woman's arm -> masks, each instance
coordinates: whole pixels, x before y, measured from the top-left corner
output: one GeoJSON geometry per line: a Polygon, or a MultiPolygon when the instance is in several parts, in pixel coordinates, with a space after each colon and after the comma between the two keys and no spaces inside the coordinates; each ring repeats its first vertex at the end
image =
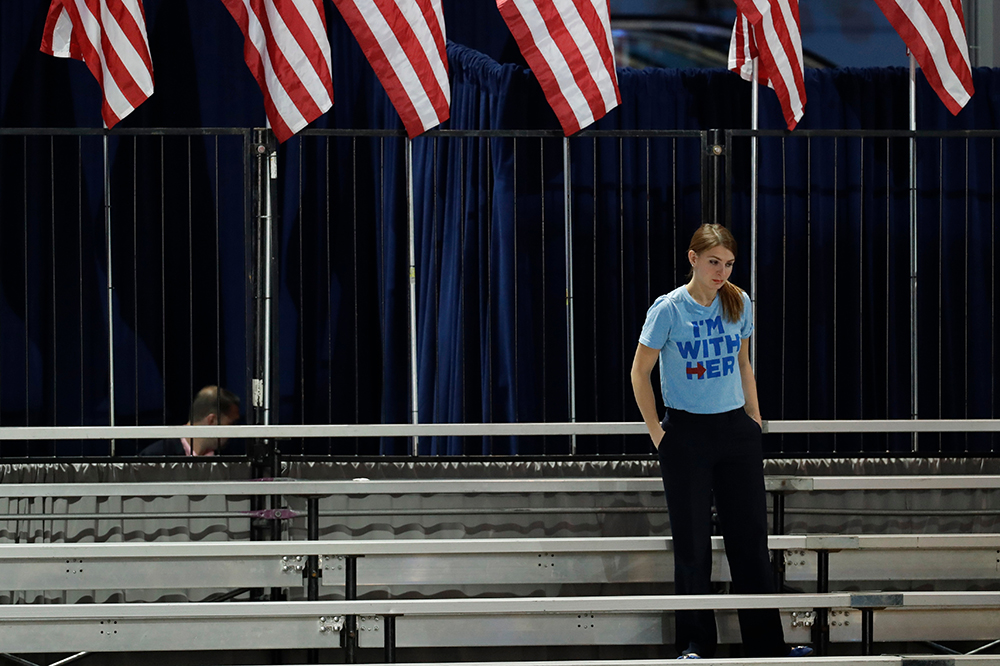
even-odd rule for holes
{"type": "Polygon", "coordinates": [[[639,343],[636,350],[631,371],[631,380],[636,403],[640,411],[653,443],[654,447],[658,447],[664,433],[661,427],[656,410],[655,398],[650,379],[650,373],[658,361],[659,351],[639,343]]]}
{"type": "Polygon", "coordinates": [[[749,338],[745,338],[742,342],[738,357],[740,371],[742,384],[745,400],[744,408],[748,415],[752,418],[762,427],[762,419],[760,415],[756,383],[749,357],[749,338]]]}

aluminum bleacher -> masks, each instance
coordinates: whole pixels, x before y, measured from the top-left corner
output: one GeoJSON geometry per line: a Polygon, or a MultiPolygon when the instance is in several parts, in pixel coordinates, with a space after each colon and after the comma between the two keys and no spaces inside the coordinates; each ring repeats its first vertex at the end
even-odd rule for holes
{"type": "MultiPolygon", "coordinates": [[[[325,598],[313,601],[175,604],[19,604],[0,606],[3,624],[0,651],[21,653],[86,650],[107,652],[168,649],[183,635],[185,649],[340,647],[341,633],[350,632],[355,647],[393,650],[398,647],[663,644],[672,641],[665,613],[702,604],[718,609],[721,642],[738,642],[734,610],[744,603],[782,607],[789,641],[857,644],[870,653],[880,641],[990,641],[1000,633],[1000,591],[884,592],[903,579],[915,581],[975,580],[995,586],[1000,558],[1000,534],[772,535],[770,546],[782,554],[786,581],[816,592],[755,598],[732,595],[690,598],[655,593],[673,577],[669,537],[630,537],[462,539],[337,539],[273,541],[0,544],[0,562],[8,576],[7,590],[271,587],[301,590],[313,580],[325,598]],[[465,584],[491,589],[466,599],[399,598],[434,595],[434,586],[465,584]],[[579,596],[571,592],[581,586],[624,585],[635,583],[646,591],[624,595],[579,596]],[[520,585],[542,586],[544,596],[501,597],[520,585]],[[218,637],[237,624],[239,638],[232,646],[218,637]],[[870,583],[866,590],[827,592],[858,581],[870,583]]],[[[460,494],[657,492],[660,479],[600,479],[395,480],[97,484],[2,484],[6,497],[32,498],[280,495],[309,498],[308,511],[316,511],[319,497],[342,496],[358,499],[416,493],[460,494]]],[[[779,493],[835,489],[917,490],[1000,488],[996,476],[902,477],[768,477],[768,490],[779,493]]],[[[715,541],[715,579],[722,583],[729,579],[720,539],[715,541]]],[[[53,519],[45,510],[23,515],[24,520],[53,519]]],[[[80,515],[62,514],[60,519],[81,519],[80,515]]]]}

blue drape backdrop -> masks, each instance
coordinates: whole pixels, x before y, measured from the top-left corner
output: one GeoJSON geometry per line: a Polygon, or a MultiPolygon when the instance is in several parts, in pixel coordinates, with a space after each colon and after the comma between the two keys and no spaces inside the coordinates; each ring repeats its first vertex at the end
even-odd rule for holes
{"type": "MultiPolygon", "coordinates": [[[[907,72],[901,69],[808,70],[808,105],[797,135],[761,139],[758,373],[764,418],[908,418],[909,410],[908,157],[906,139],[804,137],[802,129],[900,130],[907,127],[907,72]]],[[[569,420],[562,139],[425,137],[413,141],[417,247],[419,412],[421,422],[569,420]]],[[[351,139],[305,134],[281,146],[280,422],[405,422],[410,419],[404,142],[401,138],[351,139]]],[[[219,381],[247,396],[242,138],[111,137],[116,281],[115,332],[118,423],[182,423],[194,389],[219,381]]],[[[100,139],[4,137],[0,146],[0,425],[108,423],[107,328],[100,139]]],[[[683,255],[691,231],[702,222],[702,146],[696,137],[627,138],[582,136],[571,139],[577,420],[638,420],[626,374],[648,303],[684,280],[683,255]]],[[[986,418],[1000,415],[997,340],[995,141],[927,138],[919,141],[920,417],[986,418]]],[[[242,36],[220,2],[145,1],[157,91],[122,127],[253,127],[263,122],[259,91],[242,61],[242,36]]],[[[0,3],[0,124],[5,128],[100,126],[98,87],[82,64],[44,56],[37,51],[47,2],[0,3]]],[[[748,129],[751,86],[727,71],[632,70],[619,70],[622,105],[593,127],[599,130],[748,129]]],[[[451,129],[557,129],[557,124],[530,71],[453,43],[448,48],[452,93],[451,129]]],[[[315,128],[400,128],[397,117],[331,2],[326,4],[334,56],[335,107],[315,128]]],[[[919,77],[918,127],[925,129],[998,129],[997,70],[975,70],[976,95],[954,119],[919,77]]],[[[726,146],[718,168],[729,167],[723,211],[742,246],[733,282],[749,288],[749,139],[735,136],[726,146]]],[[[420,452],[439,454],[558,454],[570,451],[569,438],[422,439],[420,452]]],[[[909,450],[908,436],[768,437],[767,446],[790,453],[909,450]]],[[[306,453],[409,453],[407,440],[358,441],[345,450],[340,443],[302,443],[306,453]]],[[[922,436],[924,452],[997,450],[995,436],[922,436]]],[[[649,453],[643,438],[579,438],[578,453],[649,453]]],[[[4,446],[3,455],[97,453],[97,444],[4,446]]],[[[468,9],[444,4],[450,37],[457,40],[474,20],[468,9]]],[[[783,120],[772,93],[761,90],[761,128],[781,129],[783,120]]]]}

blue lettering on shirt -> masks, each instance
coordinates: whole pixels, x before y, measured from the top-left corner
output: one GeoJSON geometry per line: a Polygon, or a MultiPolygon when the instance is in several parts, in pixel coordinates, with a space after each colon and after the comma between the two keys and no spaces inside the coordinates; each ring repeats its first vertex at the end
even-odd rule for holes
{"type": "Polygon", "coordinates": [[[659,350],[661,389],[667,407],[699,413],[720,413],[744,405],[744,399],[740,377],[739,353],[743,342],[753,331],[750,299],[743,293],[744,309],[738,322],[730,322],[722,315],[720,298],[707,307],[696,303],[685,287],[681,286],[656,300],[649,310],[640,337],[640,344],[659,350]]]}

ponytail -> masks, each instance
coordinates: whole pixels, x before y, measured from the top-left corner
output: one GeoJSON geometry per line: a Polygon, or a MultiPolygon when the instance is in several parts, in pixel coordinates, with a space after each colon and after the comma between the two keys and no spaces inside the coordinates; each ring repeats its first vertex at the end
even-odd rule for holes
{"type": "Polygon", "coordinates": [[[718,295],[721,300],[721,308],[724,319],[732,323],[738,322],[741,318],[743,314],[744,303],[743,296],[743,290],[727,281],[723,285],[718,295]]]}

